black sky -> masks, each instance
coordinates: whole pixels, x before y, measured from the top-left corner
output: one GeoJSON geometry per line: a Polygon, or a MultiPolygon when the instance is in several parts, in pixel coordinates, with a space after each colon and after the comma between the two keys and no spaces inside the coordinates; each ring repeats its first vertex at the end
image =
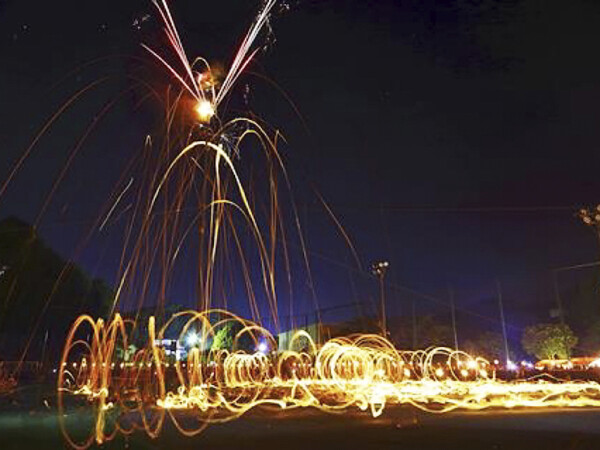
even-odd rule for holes
{"type": "MultiPolygon", "coordinates": [[[[592,234],[573,217],[577,206],[599,203],[600,83],[600,4],[594,0],[546,1],[491,0],[427,1],[304,0],[292,4],[292,9],[273,22],[277,42],[252,69],[276,82],[291,97],[303,120],[276,89],[254,76],[244,80],[252,85],[251,108],[287,135],[285,153],[306,222],[320,300],[327,305],[348,303],[348,273],[323,258],[349,263],[349,252],[311,190],[316,188],[331,205],[353,239],[365,264],[380,257],[391,260],[392,281],[443,297],[448,284],[457,288],[459,304],[471,309],[493,297],[496,277],[504,282],[515,306],[551,303],[550,268],[596,260],[597,250],[592,234]]],[[[147,0],[100,2],[0,0],[0,175],[2,179],[45,120],[69,95],[93,80],[111,73],[111,81],[80,101],[40,143],[0,204],[0,215],[16,214],[33,221],[53,180],[73,145],[102,106],[130,83],[127,77],[135,64],[120,54],[146,58],[138,43],[158,34],[154,12],[147,0]],[[132,22],[150,13],[153,17],[138,30],[132,22]],[[106,57],[105,61],[81,68],[83,63],[106,57]]],[[[86,228],[121,172],[131,149],[142,145],[151,112],[133,109],[134,100],[122,103],[107,115],[89,139],[40,226],[41,234],[64,255],[72,255],[86,228]]],[[[225,0],[216,2],[173,0],[171,6],[189,52],[228,61],[256,6],[255,2],[225,0]]],[[[101,257],[108,243],[92,241],[78,257],[90,270],[111,278],[110,257],[101,257]]],[[[394,298],[399,310],[403,299],[394,298]]]]}

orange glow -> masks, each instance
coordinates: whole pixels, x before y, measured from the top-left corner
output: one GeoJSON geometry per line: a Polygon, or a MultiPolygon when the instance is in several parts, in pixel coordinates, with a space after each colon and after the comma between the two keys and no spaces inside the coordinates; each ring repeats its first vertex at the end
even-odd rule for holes
{"type": "Polygon", "coordinates": [[[199,120],[203,123],[207,123],[211,120],[215,113],[214,107],[210,101],[206,100],[202,100],[196,104],[195,110],[198,116],[199,120]]]}
{"type": "Polygon", "coordinates": [[[148,347],[139,350],[127,361],[120,360],[116,350],[119,345],[127,346],[128,338],[124,321],[118,314],[107,325],[100,319],[95,322],[88,316],[82,316],[72,328],[63,354],[58,377],[58,403],[62,429],[68,441],[79,449],[110,440],[119,433],[131,434],[131,417],[137,415],[148,436],[157,437],[167,417],[185,435],[196,435],[208,425],[232,420],[261,405],[273,405],[283,409],[305,407],[340,412],[356,408],[370,412],[373,417],[381,415],[387,405],[411,405],[427,412],[442,413],[458,409],[469,410],[524,407],[600,407],[600,384],[593,382],[570,382],[537,378],[507,382],[488,377],[486,360],[447,348],[435,348],[424,351],[400,351],[384,338],[375,334],[331,339],[319,347],[304,330],[297,332],[290,341],[287,349],[278,349],[274,337],[264,328],[224,310],[187,311],[176,314],[158,331],[153,317],[148,322],[148,347]],[[183,341],[192,326],[201,327],[203,336],[209,339],[225,324],[238,324],[232,350],[191,348],[185,360],[169,361],[164,350],[156,345],[176,323],[180,325],[178,341],[183,341]],[[63,420],[67,398],[84,398],[95,409],[96,425],[84,441],[74,443],[63,420]],[[273,353],[249,353],[237,347],[241,336],[248,336],[253,343],[267,342],[273,353]],[[185,411],[197,417],[198,425],[190,429],[181,424],[178,412],[185,411]],[[90,341],[77,339],[78,334],[90,335],[90,341]],[[76,362],[69,359],[72,354],[77,356],[76,362]]]}

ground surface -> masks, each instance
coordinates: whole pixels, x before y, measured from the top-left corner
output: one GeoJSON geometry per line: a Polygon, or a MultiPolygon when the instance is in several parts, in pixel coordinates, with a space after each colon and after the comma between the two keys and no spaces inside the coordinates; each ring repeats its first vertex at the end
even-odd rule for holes
{"type": "MultiPolygon", "coordinates": [[[[167,425],[159,438],[153,441],[139,432],[126,441],[121,438],[100,447],[107,449],[247,449],[314,450],[359,449],[446,450],[450,449],[471,450],[479,449],[500,450],[593,450],[600,449],[600,410],[526,410],[467,412],[458,412],[442,415],[422,413],[408,407],[391,407],[386,409],[382,417],[374,419],[367,414],[356,412],[343,415],[331,415],[312,410],[275,413],[257,410],[234,422],[220,425],[212,425],[200,435],[193,438],[185,438],[167,425]]],[[[0,450],[43,449],[66,448],[58,428],[56,414],[50,409],[29,409],[5,402],[0,407],[0,450]]],[[[89,418],[83,414],[70,416],[72,427],[83,430],[89,426],[89,418]]]]}

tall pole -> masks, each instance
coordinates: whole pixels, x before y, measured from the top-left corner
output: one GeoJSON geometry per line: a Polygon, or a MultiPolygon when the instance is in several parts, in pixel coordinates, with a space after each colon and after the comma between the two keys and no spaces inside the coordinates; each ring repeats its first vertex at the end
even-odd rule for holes
{"type": "Polygon", "coordinates": [[[600,246],[600,204],[593,209],[588,209],[584,208],[579,211],[578,215],[583,222],[594,230],[596,237],[598,241],[598,245],[600,246]]]}
{"type": "Polygon", "coordinates": [[[580,209],[578,215],[581,220],[587,225],[591,227],[595,233],[596,237],[598,241],[598,245],[600,246],[600,204],[593,209],[589,208],[584,208],[580,209]]]}
{"type": "Polygon", "coordinates": [[[506,363],[507,365],[510,359],[509,354],[508,341],[507,336],[505,319],[503,303],[501,285],[499,279],[496,280],[497,286],[498,298],[500,314],[502,329],[504,343],[506,363]]]}
{"type": "Polygon", "coordinates": [[[417,333],[416,312],[416,304],[414,296],[412,299],[412,336],[413,350],[417,350],[417,333]]]}
{"type": "Polygon", "coordinates": [[[455,350],[459,350],[458,341],[457,329],[456,320],[455,307],[454,296],[454,292],[452,288],[449,288],[449,292],[451,311],[452,323],[454,339],[454,346],[455,350]]]}
{"type": "Polygon", "coordinates": [[[558,285],[558,275],[556,270],[552,270],[553,276],[553,280],[555,293],[555,297],[560,319],[561,325],[565,325],[564,311],[563,309],[562,302],[558,285]]]}
{"type": "Polygon", "coordinates": [[[372,265],[372,273],[379,279],[380,301],[381,327],[383,336],[387,338],[387,320],[385,300],[385,291],[384,278],[387,270],[389,266],[389,262],[385,261],[381,261],[376,263],[372,265]]]}
{"type": "Polygon", "coordinates": [[[380,299],[381,317],[383,337],[387,336],[387,319],[385,299],[384,274],[379,277],[380,291],[380,299]]]}
{"type": "Polygon", "coordinates": [[[49,330],[46,330],[46,331],[43,343],[42,350],[41,358],[40,362],[43,367],[45,363],[45,355],[47,347],[49,334],[49,330]]]}

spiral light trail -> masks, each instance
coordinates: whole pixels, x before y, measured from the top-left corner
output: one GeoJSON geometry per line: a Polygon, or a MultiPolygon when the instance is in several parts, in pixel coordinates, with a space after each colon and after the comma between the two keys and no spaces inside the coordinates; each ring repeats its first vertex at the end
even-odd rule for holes
{"type": "Polygon", "coordinates": [[[332,411],[343,411],[355,408],[380,416],[388,405],[410,405],[430,413],[444,413],[458,409],[479,410],[491,408],[600,407],[600,384],[593,382],[568,382],[541,378],[508,382],[496,379],[493,367],[484,359],[447,348],[434,348],[424,351],[399,351],[387,340],[377,335],[362,335],[331,339],[319,347],[305,331],[297,331],[287,349],[277,349],[275,339],[266,329],[223,310],[210,310],[201,312],[187,311],[177,314],[157,331],[153,317],[148,322],[148,346],[138,351],[126,361],[117,357],[116,349],[128,343],[128,323],[118,315],[109,323],[83,316],[73,325],[62,359],[59,374],[59,417],[63,418],[73,398],[82,398],[95,409],[95,427],[84,441],[76,442],[71,438],[66,422],[62,422],[63,432],[73,447],[82,448],[111,439],[119,432],[130,433],[139,428],[156,438],[167,418],[185,435],[196,435],[211,423],[230,421],[261,405],[271,405],[283,409],[306,407],[332,411]],[[237,330],[232,350],[203,350],[192,348],[185,361],[171,361],[156,343],[172,332],[175,323],[179,325],[177,341],[184,341],[191,327],[200,327],[203,340],[210,341],[219,329],[234,323],[237,330]],[[266,340],[272,352],[250,352],[238,348],[244,340],[252,347],[266,340]],[[76,338],[83,333],[91,333],[91,343],[76,338]],[[192,429],[184,418],[190,415],[197,419],[192,429]]]}
{"type": "MultiPolygon", "coordinates": [[[[496,378],[495,367],[484,359],[445,347],[403,352],[382,336],[364,333],[316,343],[307,331],[296,331],[285,348],[278,348],[276,337],[262,325],[261,310],[268,309],[275,329],[280,329],[276,280],[285,278],[291,287],[290,264],[279,198],[278,178],[292,191],[277,147],[278,133],[271,134],[258,120],[241,117],[222,122],[224,100],[258,51],[255,42],[277,0],[266,0],[221,82],[203,57],[190,63],[165,0],[154,0],[177,64],[171,64],[155,50],[145,47],[175,79],[181,90],[167,108],[165,145],[159,154],[152,153],[151,138],[142,164],[148,175],[138,189],[129,220],[111,318],[108,322],[85,315],[78,318],[68,334],[58,371],[58,403],[61,428],[68,443],[78,450],[141,430],[154,439],[168,420],[184,435],[194,436],[211,424],[235,419],[261,405],[285,409],[310,407],[326,411],[364,410],[377,418],[389,405],[409,405],[431,413],[492,408],[539,407],[600,407],[600,384],[593,382],[570,382],[541,378],[506,382],[496,378]],[[140,311],[149,291],[150,280],[158,273],[161,294],[157,306],[164,306],[166,288],[184,244],[194,230],[198,230],[198,309],[177,313],[159,326],[152,316],[147,323],[122,318],[117,312],[123,297],[136,298],[140,311]],[[246,181],[234,163],[243,143],[250,138],[257,142],[267,163],[262,175],[268,190],[259,218],[254,207],[257,190],[246,191],[246,181]],[[227,310],[224,284],[233,284],[227,271],[240,271],[252,320],[242,318],[227,310]],[[93,411],[94,424],[85,437],[75,436],[66,418],[69,410],[82,406],[93,411]],[[183,362],[169,355],[160,343],[168,338],[179,343],[190,339],[191,345],[183,362]],[[215,348],[212,344],[223,328],[236,330],[229,348],[215,348]],[[257,247],[253,259],[249,256],[233,216],[242,219],[243,229],[257,247]],[[191,223],[182,225],[179,211],[194,201],[197,214],[191,223]],[[191,110],[194,118],[178,134],[174,129],[178,113],[189,119],[191,110]],[[145,343],[131,355],[126,352],[134,336],[142,335],[145,343]],[[255,294],[253,275],[259,279],[260,295],[255,294]],[[214,308],[214,299],[222,299],[221,309],[214,308]],[[283,267],[284,277],[275,275],[277,267],[283,267]]],[[[130,181],[109,209],[107,219],[126,195],[133,195],[135,188],[130,181]]],[[[294,219],[309,279],[310,269],[297,214],[294,219]]]]}

